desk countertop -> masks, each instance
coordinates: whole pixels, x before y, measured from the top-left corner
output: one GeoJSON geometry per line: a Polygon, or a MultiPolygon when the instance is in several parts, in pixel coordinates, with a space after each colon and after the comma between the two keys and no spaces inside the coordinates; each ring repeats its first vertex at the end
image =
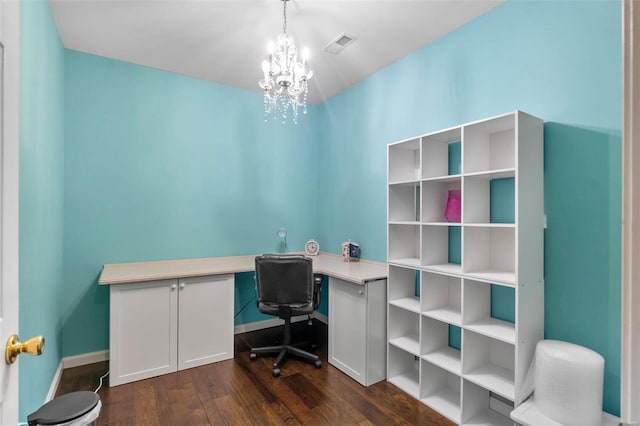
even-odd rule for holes
{"type": "MultiPolygon", "coordinates": [[[[255,255],[248,255],[244,256],[237,256],[193,259],[162,261],[110,264],[104,264],[99,280],[99,284],[106,285],[179,278],[199,276],[224,274],[253,271],[255,255]]],[[[327,253],[321,253],[316,256],[312,256],[314,272],[323,274],[358,284],[380,279],[386,279],[387,273],[387,267],[385,263],[362,260],[358,262],[345,262],[341,256],[327,253]]]]}

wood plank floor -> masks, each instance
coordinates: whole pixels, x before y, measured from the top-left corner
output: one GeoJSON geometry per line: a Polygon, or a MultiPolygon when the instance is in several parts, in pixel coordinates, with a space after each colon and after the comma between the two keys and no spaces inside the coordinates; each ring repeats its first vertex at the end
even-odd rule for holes
{"type": "MultiPolygon", "coordinates": [[[[274,378],[271,373],[272,357],[265,357],[252,361],[248,358],[250,348],[275,344],[281,335],[281,327],[235,335],[235,359],[110,388],[106,378],[99,392],[103,407],[97,425],[268,425],[333,425],[342,424],[379,425],[402,424],[448,426],[454,424],[385,381],[365,388],[327,362],[327,326],[315,320],[311,327],[304,322],[293,324],[293,341],[311,338],[319,345],[314,351],[323,361],[322,368],[317,369],[311,364],[291,358],[284,364],[280,377],[274,378]]],[[[108,369],[108,361],[64,370],[56,395],[81,390],[94,390],[98,387],[99,379],[108,369]]]]}

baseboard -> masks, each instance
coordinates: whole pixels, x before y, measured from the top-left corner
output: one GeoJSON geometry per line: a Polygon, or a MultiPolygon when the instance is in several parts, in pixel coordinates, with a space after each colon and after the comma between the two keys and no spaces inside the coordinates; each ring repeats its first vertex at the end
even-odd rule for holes
{"type": "Polygon", "coordinates": [[[54,398],[62,376],[63,368],[63,360],[61,360],[55,373],[51,384],[48,392],[45,399],[44,404],[50,401],[54,398]]]}
{"type": "Polygon", "coordinates": [[[109,359],[109,350],[98,351],[69,357],[65,357],[61,360],[64,369],[105,361],[109,359]]]}

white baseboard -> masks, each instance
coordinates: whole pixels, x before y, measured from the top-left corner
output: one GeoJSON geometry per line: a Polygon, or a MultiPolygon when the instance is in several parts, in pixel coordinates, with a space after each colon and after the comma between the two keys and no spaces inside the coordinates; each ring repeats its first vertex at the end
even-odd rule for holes
{"type": "Polygon", "coordinates": [[[64,369],[105,361],[109,359],[109,350],[103,350],[99,351],[67,357],[62,358],[63,367],[64,369]]]}
{"type": "Polygon", "coordinates": [[[63,360],[61,360],[55,373],[51,384],[48,392],[45,399],[44,404],[50,401],[54,398],[62,376],[63,368],[63,360]]]}

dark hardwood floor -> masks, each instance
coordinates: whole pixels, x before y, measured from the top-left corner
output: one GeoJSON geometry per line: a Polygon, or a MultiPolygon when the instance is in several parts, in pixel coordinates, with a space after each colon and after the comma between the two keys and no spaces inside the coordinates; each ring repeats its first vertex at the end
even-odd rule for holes
{"type": "MultiPolygon", "coordinates": [[[[99,392],[103,407],[97,425],[299,425],[334,425],[341,424],[382,425],[399,424],[448,426],[452,423],[386,381],[367,387],[362,386],[327,362],[327,326],[315,320],[311,327],[304,322],[293,325],[293,341],[311,337],[318,345],[314,352],[321,356],[323,366],[318,370],[311,364],[291,358],[284,364],[280,378],[272,377],[271,368],[274,358],[266,357],[251,361],[249,357],[249,348],[274,344],[281,337],[281,327],[235,335],[235,356],[233,360],[224,361],[111,388],[106,377],[99,392]]],[[[108,361],[64,370],[56,395],[81,390],[94,390],[98,387],[99,379],[108,369],[108,361]]]]}

